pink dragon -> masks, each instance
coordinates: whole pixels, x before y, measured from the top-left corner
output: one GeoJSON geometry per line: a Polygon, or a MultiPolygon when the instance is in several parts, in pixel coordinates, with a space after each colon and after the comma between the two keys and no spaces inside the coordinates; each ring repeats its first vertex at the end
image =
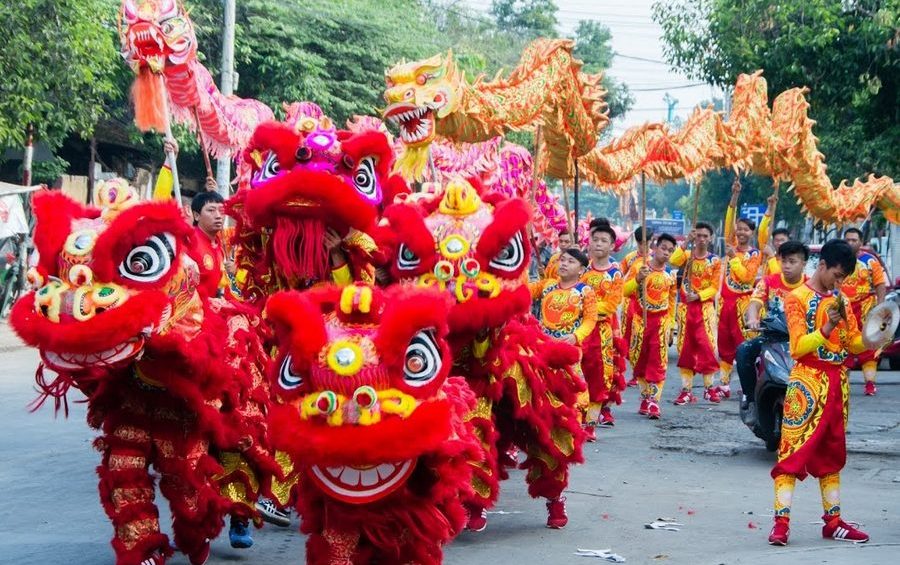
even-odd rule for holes
{"type": "Polygon", "coordinates": [[[256,100],[223,95],[218,89],[210,73],[197,59],[197,40],[192,23],[179,0],[124,0],[120,9],[119,30],[123,57],[136,74],[133,92],[136,125],[143,131],[156,130],[164,133],[170,113],[176,122],[185,124],[193,131],[199,132],[202,145],[207,152],[217,157],[245,147],[258,123],[275,119],[272,110],[264,104],[256,100]]]}

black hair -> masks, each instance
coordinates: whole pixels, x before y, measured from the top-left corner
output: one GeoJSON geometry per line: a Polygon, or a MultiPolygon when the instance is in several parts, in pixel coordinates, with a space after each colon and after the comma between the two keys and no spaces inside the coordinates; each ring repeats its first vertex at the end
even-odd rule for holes
{"type": "Polygon", "coordinates": [[[712,225],[706,222],[704,222],[700,221],[695,224],[695,229],[705,229],[709,231],[710,235],[714,235],[715,234],[715,230],[713,229],[712,225]]]}
{"type": "Polygon", "coordinates": [[[793,255],[803,255],[803,260],[806,261],[809,259],[809,254],[810,252],[808,246],[802,242],[795,240],[788,240],[780,246],[777,252],[778,256],[783,259],[788,256],[793,255]]]}
{"type": "Polygon", "coordinates": [[[826,242],[822,247],[820,251],[820,263],[823,262],[827,268],[841,267],[846,275],[852,274],[855,270],[857,261],[856,254],[851,246],[845,241],[841,239],[833,239],[826,242]]]}
{"type": "Polygon", "coordinates": [[[568,229],[563,229],[558,232],[558,237],[566,236],[570,236],[571,235],[568,229]]]}
{"type": "Polygon", "coordinates": [[[865,243],[865,237],[862,231],[858,228],[854,227],[849,227],[851,228],[846,228],[843,232],[843,238],[844,236],[845,238],[848,233],[854,233],[858,234],[859,237],[862,242],[865,243]]]}
{"type": "Polygon", "coordinates": [[[615,232],[610,224],[608,219],[604,218],[596,218],[589,223],[591,236],[598,232],[607,233],[610,237],[612,242],[615,242],[617,237],[615,232]]]}
{"type": "Polygon", "coordinates": [[[647,228],[647,240],[644,239],[643,234],[643,227],[637,227],[633,233],[635,240],[639,243],[644,243],[645,241],[652,240],[654,233],[652,229],[647,228]]]}
{"type": "Polygon", "coordinates": [[[191,211],[200,214],[205,206],[210,203],[224,203],[224,199],[218,192],[212,191],[203,191],[205,192],[200,192],[194,196],[191,202],[191,211]]]}
{"type": "Polygon", "coordinates": [[[753,221],[748,218],[739,218],[735,221],[744,223],[751,231],[756,229],[756,225],[753,221]]]}
{"type": "Polygon", "coordinates": [[[576,247],[570,247],[561,252],[564,254],[567,254],[576,259],[583,267],[587,267],[589,263],[589,259],[581,250],[576,247]]]}
{"type": "Polygon", "coordinates": [[[772,236],[784,235],[788,237],[790,240],[790,231],[788,228],[782,227],[781,228],[777,228],[772,232],[772,236]]]}
{"type": "Polygon", "coordinates": [[[667,233],[662,233],[657,236],[656,243],[658,247],[660,242],[665,241],[671,242],[674,246],[678,246],[676,239],[671,235],[667,233]]]}

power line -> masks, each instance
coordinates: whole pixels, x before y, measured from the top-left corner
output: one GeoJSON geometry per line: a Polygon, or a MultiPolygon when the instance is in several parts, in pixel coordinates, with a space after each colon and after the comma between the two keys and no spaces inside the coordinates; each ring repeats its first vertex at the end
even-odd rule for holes
{"type": "Polygon", "coordinates": [[[644,88],[630,88],[631,91],[636,92],[642,92],[659,91],[672,90],[693,88],[703,86],[711,86],[707,83],[700,82],[688,84],[673,86],[666,87],[644,88]]]}
{"type": "Polygon", "coordinates": [[[625,59],[639,61],[657,64],[668,65],[666,62],[659,60],[647,58],[628,55],[623,54],[618,52],[613,52],[613,56],[625,59]]]}

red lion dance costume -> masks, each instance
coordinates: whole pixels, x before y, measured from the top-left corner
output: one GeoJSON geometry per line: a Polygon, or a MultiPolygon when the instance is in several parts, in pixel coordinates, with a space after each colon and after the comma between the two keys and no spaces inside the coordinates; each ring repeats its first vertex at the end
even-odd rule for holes
{"type": "Polygon", "coordinates": [[[160,475],[160,489],[171,505],[175,543],[194,565],[207,561],[210,539],[216,537],[227,512],[250,517],[258,483],[251,466],[272,468],[264,449],[267,358],[259,340],[258,319],[223,300],[202,301],[196,290],[199,279],[197,266],[184,252],[191,244],[192,232],[173,203],[140,203],[123,181],[102,183],[97,197],[105,209],[86,208],[60,193],[42,193],[33,198],[37,224],[34,240],[41,259],[30,275],[37,290],[17,301],[10,321],[25,343],[40,349],[42,361],[36,378],[43,393],[36,406],[52,395],[58,408],[65,403],[65,392],[73,385],[87,396],[89,425],[103,431],[94,445],[103,455],[98,471],[101,502],[114,526],[113,546],[117,565],[162,565],[172,552],[166,535],[160,532],[151,463],[160,475]],[[59,374],[48,384],[43,375],[44,365],[59,374]],[[226,463],[224,469],[210,453],[214,448],[226,463]]]}
{"type": "Polygon", "coordinates": [[[472,461],[484,459],[475,431],[465,419],[476,400],[463,378],[447,378],[452,363],[446,341],[448,300],[434,291],[394,287],[384,292],[369,285],[351,285],[343,288],[325,287],[304,293],[280,292],[269,299],[266,312],[278,332],[281,355],[273,370],[272,387],[282,402],[272,407],[270,425],[274,446],[288,453],[296,468],[302,470],[297,508],[302,518],[301,531],[307,534],[307,563],[311,565],[394,564],[436,565],[442,561],[442,546],[463,528],[467,515],[462,501],[471,494],[472,461]]]}
{"type": "Polygon", "coordinates": [[[441,196],[414,204],[395,204],[385,210],[385,223],[378,237],[393,258],[391,265],[393,276],[405,284],[440,288],[456,300],[449,317],[450,341],[457,373],[465,376],[478,397],[477,407],[470,415],[488,454],[486,462],[475,465],[474,496],[469,502],[470,528],[479,531],[486,524],[484,511],[496,501],[501,475],[500,454],[513,445],[520,447],[527,457],[520,466],[528,471],[526,479],[530,496],[548,498],[549,527],[562,527],[566,521],[561,493],[567,484],[569,466],[583,461],[581,448],[585,438],[575,407],[577,394],[585,387],[572,368],[580,356],[576,348],[545,336],[530,313],[531,297],[524,278],[530,252],[525,228],[532,215],[524,200],[491,193],[482,197],[470,183],[458,178],[449,183],[441,196]]]}
{"type": "Polygon", "coordinates": [[[250,187],[239,191],[229,202],[230,214],[237,219],[235,243],[240,247],[238,266],[249,273],[241,291],[248,300],[258,303],[278,290],[304,289],[319,283],[335,281],[345,284],[351,280],[374,281],[370,256],[376,249],[369,233],[374,225],[383,203],[392,201],[395,195],[408,190],[401,177],[390,173],[393,162],[393,153],[386,134],[376,131],[353,132],[337,129],[314,103],[295,103],[287,108],[287,121],[260,124],[243,155],[253,169],[250,187]],[[348,260],[348,265],[331,265],[324,239],[329,228],[342,238],[341,248],[348,260]]]}

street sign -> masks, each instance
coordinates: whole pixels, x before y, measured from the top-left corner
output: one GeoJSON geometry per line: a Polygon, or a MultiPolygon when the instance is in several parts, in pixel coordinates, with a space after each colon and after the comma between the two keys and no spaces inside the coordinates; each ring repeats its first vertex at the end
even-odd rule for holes
{"type": "Polygon", "coordinates": [[[744,204],[740,206],[739,217],[748,219],[752,221],[758,226],[765,214],[766,206],[765,204],[744,204]]]}
{"type": "Polygon", "coordinates": [[[683,212],[679,210],[676,210],[672,212],[672,218],[678,220],[683,220],[684,216],[683,212]]]}
{"type": "Polygon", "coordinates": [[[647,228],[653,232],[654,234],[667,233],[671,235],[684,235],[684,219],[658,219],[647,218],[646,220],[647,228]]]}

